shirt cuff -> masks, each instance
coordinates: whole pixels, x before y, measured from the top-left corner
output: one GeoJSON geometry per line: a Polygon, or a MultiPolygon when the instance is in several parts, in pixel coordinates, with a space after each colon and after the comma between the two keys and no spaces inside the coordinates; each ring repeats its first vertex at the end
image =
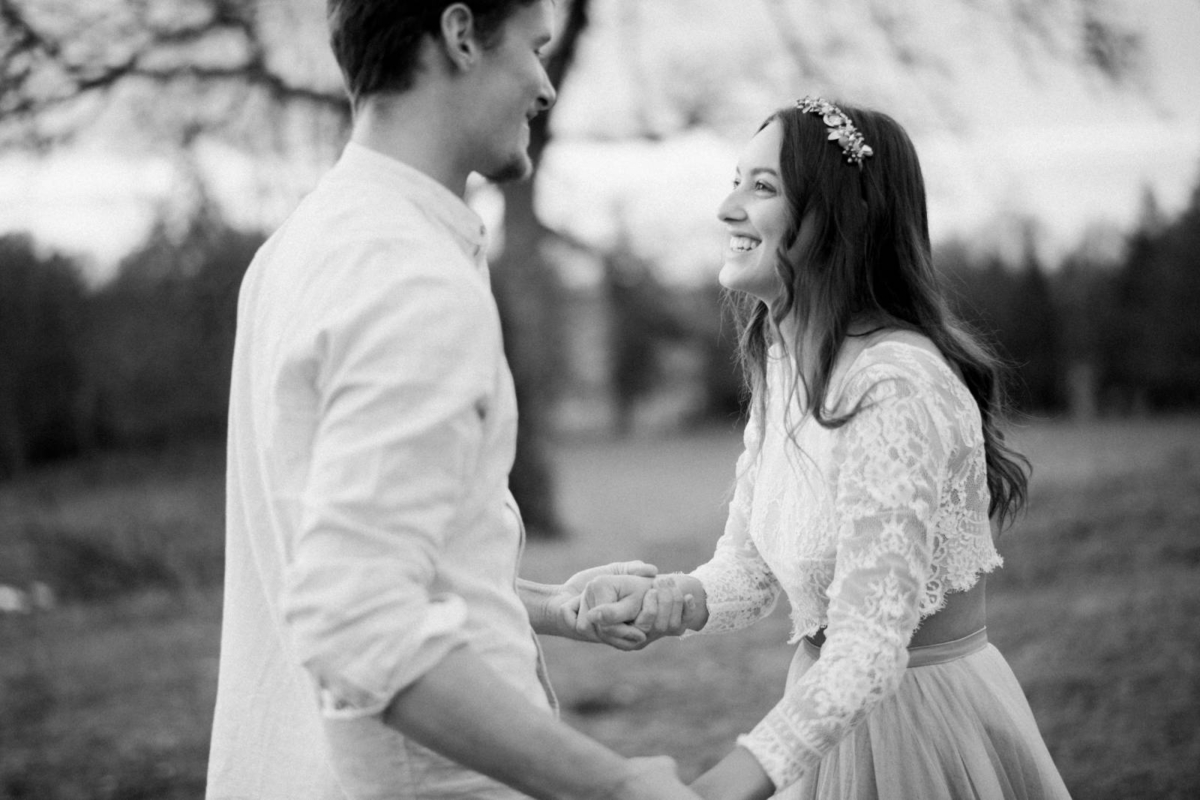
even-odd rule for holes
{"type": "Polygon", "coordinates": [[[382,714],[397,694],[436,666],[449,652],[467,643],[463,629],[467,614],[465,602],[459,596],[444,594],[432,597],[420,616],[416,631],[403,637],[405,642],[397,642],[391,647],[381,646],[378,653],[366,653],[338,673],[318,674],[319,699],[322,716],[331,719],[353,719],[382,714]],[[387,672],[385,680],[379,686],[378,673],[387,672]],[[372,675],[378,687],[371,690],[372,675]],[[418,644],[415,650],[410,650],[413,640],[418,644]]]}

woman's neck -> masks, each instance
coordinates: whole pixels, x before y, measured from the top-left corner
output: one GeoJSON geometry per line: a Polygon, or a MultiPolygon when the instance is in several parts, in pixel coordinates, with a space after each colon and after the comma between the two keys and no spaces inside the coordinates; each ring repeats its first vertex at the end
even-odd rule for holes
{"type": "Polygon", "coordinates": [[[794,312],[779,322],[776,327],[776,333],[784,352],[793,365],[807,381],[811,381],[814,366],[816,362],[816,344],[811,326],[806,325],[794,312]]]}
{"type": "MultiPolygon", "coordinates": [[[[793,313],[779,322],[776,328],[776,334],[782,341],[788,355],[806,378],[811,378],[818,362],[817,350],[818,340],[816,331],[797,315],[793,313]]],[[[853,319],[847,330],[847,338],[858,338],[886,332],[888,325],[872,315],[863,315],[853,319]]]]}

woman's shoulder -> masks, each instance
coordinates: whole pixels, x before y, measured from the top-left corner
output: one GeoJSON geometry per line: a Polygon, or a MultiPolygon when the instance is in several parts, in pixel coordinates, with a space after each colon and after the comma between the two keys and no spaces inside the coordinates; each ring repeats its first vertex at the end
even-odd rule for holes
{"type": "Polygon", "coordinates": [[[928,337],[913,331],[890,329],[851,340],[844,353],[843,366],[839,365],[840,379],[836,381],[842,400],[855,403],[869,393],[878,399],[893,396],[908,396],[927,393],[935,396],[952,397],[965,390],[961,377],[928,337]]]}

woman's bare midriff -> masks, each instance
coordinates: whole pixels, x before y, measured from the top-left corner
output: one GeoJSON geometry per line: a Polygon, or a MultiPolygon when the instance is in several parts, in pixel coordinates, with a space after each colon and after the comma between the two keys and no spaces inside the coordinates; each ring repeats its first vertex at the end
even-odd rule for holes
{"type": "Polygon", "coordinates": [[[938,612],[924,619],[910,641],[909,647],[926,646],[956,640],[969,635],[986,626],[986,605],[985,601],[986,577],[981,575],[976,585],[966,592],[950,593],[946,594],[946,605],[938,612]]]}
{"type": "MultiPolygon", "coordinates": [[[[986,626],[986,576],[980,576],[978,581],[969,591],[946,594],[946,606],[936,613],[924,619],[910,641],[909,647],[919,647],[943,643],[963,638],[986,626]]],[[[825,639],[824,628],[809,637],[817,646],[821,646],[825,639]]]]}

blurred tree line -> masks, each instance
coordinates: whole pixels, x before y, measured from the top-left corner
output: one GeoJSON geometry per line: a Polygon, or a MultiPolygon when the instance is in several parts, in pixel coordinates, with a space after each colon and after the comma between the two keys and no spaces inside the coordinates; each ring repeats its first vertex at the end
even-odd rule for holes
{"type": "MultiPolygon", "coordinates": [[[[198,435],[211,436],[222,428],[236,280],[261,234],[233,230],[209,207],[182,236],[163,225],[121,268],[117,281],[95,292],[86,290],[76,270],[60,257],[44,254],[27,238],[9,237],[2,242],[0,271],[0,476],[12,474],[28,464],[101,447],[164,443],[198,435]]],[[[152,139],[174,142],[185,151],[204,139],[234,142],[260,152],[283,152],[341,139],[350,121],[348,103],[334,71],[315,63],[303,32],[311,18],[301,5],[254,0],[108,0],[102,3],[46,3],[39,0],[0,0],[0,148],[48,152],[123,108],[152,139]]],[[[561,287],[545,255],[553,235],[535,214],[537,181],[504,185],[505,214],[498,238],[506,245],[492,274],[522,411],[512,488],[532,529],[551,533],[559,528],[546,428],[562,368],[561,287]]],[[[618,330],[614,383],[623,420],[660,377],[655,351],[683,336],[717,343],[707,349],[704,382],[714,411],[736,405],[736,381],[729,378],[732,331],[720,327],[715,293],[702,294],[672,322],[639,317],[662,307],[662,297],[639,297],[637,291],[656,291],[648,280],[631,293],[615,283],[610,300],[627,315],[618,330]],[[633,334],[641,329],[649,337],[643,349],[633,334]]],[[[1135,69],[1139,37],[1098,2],[1071,0],[1071,16],[1014,0],[1005,4],[1021,37],[1119,86],[1135,69]]],[[[546,66],[554,85],[563,87],[596,5],[588,0],[560,3],[561,24],[546,66]]],[[[832,77],[798,36],[797,5],[769,0],[764,7],[774,18],[795,82],[826,81],[832,77]]],[[[698,80],[701,91],[670,100],[681,127],[712,125],[741,88],[731,79],[720,87],[698,80]]],[[[904,18],[870,1],[872,23],[906,70],[942,70],[936,57],[925,58],[906,41],[904,18]]],[[[530,153],[535,165],[552,137],[549,112],[531,123],[530,153]]],[[[642,108],[639,135],[653,138],[664,134],[642,108]]],[[[588,91],[584,85],[567,83],[566,91],[588,91]]]]}
{"type": "Polygon", "coordinates": [[[1165,220],[1151,194],[1146,195],[1141,220],[1126,240],[1122,254],[1100,255],[1086,241],[1052,271],[1039,261],[1028,233],[1021,262],[1012,266],[995,257],[973,257],[963,245],[953,243],[939,249],[939,268],[951,275],[960,314],[994,342],[1013,367],[1012,397],[1020,409],[1036,412],[1067,412],[1076,418],[1200,409],[1200,317],[1193,311],[1200,303],[1200,183],[1196,184],[1186,209],[1175,220],[1165,220]]]}
{"type": "MultiPolygon", "coordinates": [[[[75,263],[61,255],[43,252],[27,234],[0,236],[0,477],[12,477],[28,466],[107,448],[166,446],[197,439],[221,439],[224,434],[238,291],[242,275],[265,236],[231,226],[211,203],[205,202],[185,225],[156,224],[142,245],[123,260],[113,281],[89,289],[75,263]]],[[[1018,265],[972,254],[964,245],[951,243],[938,249],[939,267],[950,277],[960,314],[996,343],[1015,368],[1014,398],[1022,410],[1079,415],[1144,413],[1200,409],[1200,236],[1200,184],[1184,213],[1166,221],[1150,200],[1121,257],[1105,260],[1082,248],[1053,270],[1040,263],[1031,242],[1018,265]]],[[[652,271],[623,248],[607,256],[611,286],[605,303],[613,331],[610,382],[620,425],[627,426],[629,412],[663,376],[653,367],[658,349],[684,339],[704,354],[702,383],[707,415],[725,419],[737,407],[737,377],[732,359],[733,333],[713,287],[676,294],[652,277],[652,271]]]]}
{"type": "Polygon", "coordinates": [[[59,254],[44,254],[28,234],[0,236],[0,478],[12,477],[28,466],[103,449],[171,445],[190,440],[223,438],[225,430],[238,289],[245,270],[264,236],[230,227],[211,204],[205,203],[180,232],[165,222],[156,224],[143,244],[123,260],[113,281],[89,290],[77,265],[59,254]]]}

